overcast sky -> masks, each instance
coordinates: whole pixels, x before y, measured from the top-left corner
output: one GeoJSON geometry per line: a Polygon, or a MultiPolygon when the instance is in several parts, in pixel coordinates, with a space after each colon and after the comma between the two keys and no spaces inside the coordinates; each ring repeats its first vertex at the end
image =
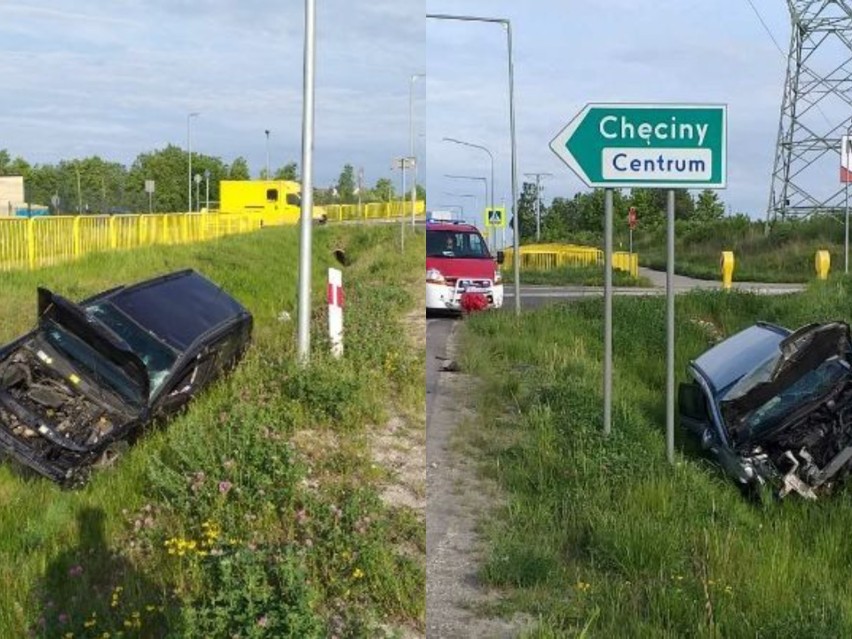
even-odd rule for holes
{"type": "MultiPolygon", "coordinates": [[[[718,194],[732,209],[763,217],[767,205],[787,56],[782,56],[746,0],[538,0],[534,3],[503,0],[427,0],[427,11],[510,18],[513,28],[519,187],[527,172],[550,172],[544,197],[570,196],[584,187],[549,148],[550,140],[589,102],[703,102],[728,104],[728,188],[718,194]]],[[[482,151],[440,141],[447,136],[487,146],[496,155],[496,200],[511,200],[507,64],[505,31],[501,26],[428,20],[426,28],[426,84],[428,107],[426,143],[430,169],[427,185],[431,207],[446,203],[473,205],[473,200],[454,198],[443,193],[478,194],[477,206],[482,206],[482,183],[444,179],[443,174],[488,175],[489,159],[482,151]]],[[[785,3],[773,0],[752,0],[783,50],[789,43],[789,19],[785,3]]]]}
{"type": "MultiPolygon", "coordinates": [[[[192,149],[223,158],[227,162],[244,155],[255,177],[266,162],[265,129],[270,129],[270,163],[273,168],[301,158],[301,129],[304,11],[303,1],[225,0],[145,0],[40,0],[36,3],[0,0],[0,146],[36,164],[94,155],[129,165],[137,154],[173,144],[186,148],[188,112],[202,113],[192,124],[192,149]]],[[[364,169],[365,181],[371,185],[380,177],[391,177],[392,158],[409,154],[409,79],[421,62],[424,39],[423,1],[415,0],[320,0],[317,5],[315,184],[331,185],[347,162],[364,169]]],[[[424,90],[414,84],[417,118],[423,114],[424,90]]]]}

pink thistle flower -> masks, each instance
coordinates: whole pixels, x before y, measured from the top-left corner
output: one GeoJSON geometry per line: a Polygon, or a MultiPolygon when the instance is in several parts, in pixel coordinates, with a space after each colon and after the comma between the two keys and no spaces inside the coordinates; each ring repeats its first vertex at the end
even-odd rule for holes
{"type": "Polygon", "coordinates": [[[233,485],[230,481],[225,480],[218,483],[219,493],[226,494],[230,491],[233,485]]]}

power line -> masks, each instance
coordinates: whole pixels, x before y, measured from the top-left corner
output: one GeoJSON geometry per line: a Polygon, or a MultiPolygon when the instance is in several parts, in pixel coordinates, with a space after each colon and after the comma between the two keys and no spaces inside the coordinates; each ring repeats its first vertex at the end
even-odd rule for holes
{"type": "Polygon", "coordinates": [[[772,41],[779,52],[784,58],[787,58],[787,54],[780,45],[758,10],[752,0],[746,0],[748,3],[767,34],[772,41]]]}

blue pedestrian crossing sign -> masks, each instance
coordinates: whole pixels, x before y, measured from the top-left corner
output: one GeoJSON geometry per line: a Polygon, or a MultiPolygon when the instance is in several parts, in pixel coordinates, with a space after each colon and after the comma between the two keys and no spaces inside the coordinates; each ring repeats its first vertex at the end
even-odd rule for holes
{"type": "Polygon", "coordinates": [[[489,228],[504,228],[506,225],[506,220],[505,207],[493,207],[485,210],[485,226],[489,228]]]}

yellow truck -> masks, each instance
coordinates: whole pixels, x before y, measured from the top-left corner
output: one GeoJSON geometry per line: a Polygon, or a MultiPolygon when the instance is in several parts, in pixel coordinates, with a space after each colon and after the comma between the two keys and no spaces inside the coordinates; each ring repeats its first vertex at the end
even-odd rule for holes
{"type": "MultiPolygon", "coordinates": [[[[298,223],[300,216],[301,198],[300,194],[301,186],[299,182],[283,180],[222,180],[220,184],[220,213],[256,214],[265,225],[294,224],[298,223]]],[[[324,223],[328,217],[322,207],[313,206],[313,218],[315,222],[324,223]]]]}

